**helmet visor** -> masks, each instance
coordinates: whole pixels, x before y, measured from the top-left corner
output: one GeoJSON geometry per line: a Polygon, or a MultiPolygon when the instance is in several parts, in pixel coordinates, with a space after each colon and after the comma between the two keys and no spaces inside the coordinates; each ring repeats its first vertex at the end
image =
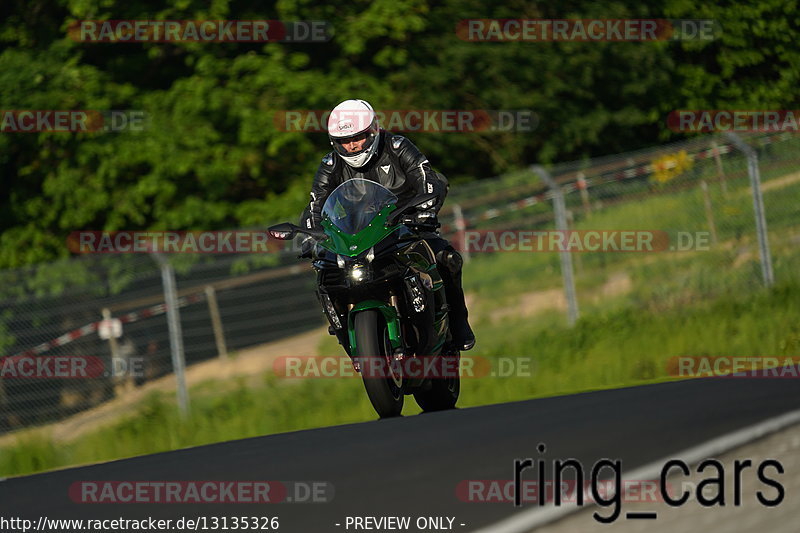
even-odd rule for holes
{"type": "Polygon", "coordinates": [[[338,154],[344,157],[356,156],[365,152],[370,149],[376,138],[377,130],[377,126],[371,126],[369,129],[354,135],[347,137],[330,137],[331,143],[338,154]]]}

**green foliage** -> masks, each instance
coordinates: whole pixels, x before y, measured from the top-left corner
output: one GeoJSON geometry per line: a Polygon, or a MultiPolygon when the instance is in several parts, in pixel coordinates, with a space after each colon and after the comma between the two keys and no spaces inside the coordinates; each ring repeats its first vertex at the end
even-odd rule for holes
{"type": "Polygon", "coordinates": [[[517,0],[494,5],[474,0],[384,0],[324,4],[303,0],[283,0],[258,5],[232,0],[169,0],[154,8],[150,3],[115,0],[15,0],[8,3],[0,27],[0,100],[4,109],[134,109],[148,114],[143,132],[3,134],[0,143],[0,268],[11,268],[70,256],[64,240],[70,231],[85,229],[218,229],[259,225],[299,216],[318,160],[328,149],[324,133],[284,132],[274,120],[276,111],[290,109],[328,109],[347,97],[360,96],[382,109],[533,109],[540,120],[534,132],[418,133],[413,138],[434,164],[457,183],[504,172],[535,162],[550,162],[634,149],[679,135],[665,128],[666,113],[681,108],[790,108],[799,98],[800,53],[793,44],[797,34],[796,1],[768,0],[753,4],[732,3],[700,5],[682,0],[661,3],[620,0],[609,3],[578,2],[566,6],[517,0]],[[712,42],[627,43],[623,42],[467,42],[455,35],[457,21],[467,18],[602,18],[662,16],[716,19],[722,28],[721,38],[712,42]],[[167,43],[80,43],[67,38],[69,23],[83,19],[248,19],[327,20],[333,25],[334,39],[327,44],[167,43]]]}

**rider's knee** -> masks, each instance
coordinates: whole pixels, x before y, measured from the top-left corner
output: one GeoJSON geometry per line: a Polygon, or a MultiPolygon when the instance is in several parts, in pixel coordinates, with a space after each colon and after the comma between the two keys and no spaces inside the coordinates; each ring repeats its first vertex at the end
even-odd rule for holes
{"type": "Polygon", "coordinates": [[[448,248],[438,252],[436,255],[437,264],[442,265],[451,273],[456,274],[460,271],[463,265],[463,259],[460,253],[454,249],[448,248]]]}

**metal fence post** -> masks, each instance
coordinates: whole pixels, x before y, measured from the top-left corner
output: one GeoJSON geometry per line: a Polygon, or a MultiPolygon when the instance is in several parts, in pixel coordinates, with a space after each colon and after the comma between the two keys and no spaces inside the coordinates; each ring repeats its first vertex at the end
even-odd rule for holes
{"type": "MultiPolygon", "coordinates": [[[[108,339],[112,362],[111,367],[113,370],[115,365],[119,359],[119,348],[118,344],[117,339],[112,333],[108,339]]],[[[109,308],[103,308],[101,311],[101,315],[104,321],[110,322],[112,320],[112,316],[109,308]]]]}
{"type": "Polygon", "coordinates": [[[711,145],[712,145],[713,154],[716,164],[718,173],[718,177],[720,181],[721,188],[723,195],[727,196],[728,191],[727,189],[726,178],[720,154],[719,148],[716,142],[712,141],[711,145]]]}
{"type": "Polygon", "coordinates": [[[5,391],[4,378],[0,376],[0,432],[10,423],[9,419],[8,402],[7,396],[5,391]]]}
{"type": "Polygon", "coordinates": [[[713,212],[713,208],[710,195],[706,181],[703,178],[700,182],[703,196],[706,219],[711,236],[711,243],[715,246],[717,243],[717,233],[715,220],[713,212]]]}
{"type": "Polygon", "coordinates": [[[212,323],[218,355],[221,359],[227,359],[228,355],[222,323],[215,288],[211,285],[207,285],[205,289],[206,298],[212,323]]]}
{"type": "Polygon", "coordinates": [[[123,377],[116,376],[117,370],[122,360],[120,356],[119,343],[117,338],[114,334],[112,322],[113,318],[110,309],[106,307],[101,310],[101,314],[104,321],[109,332],[108,342],[111,356],[109,368],[109,376],[114,388],[115,395],[118,396],[124,391],[120,385],[124,385],[125,381],[124,375],[128,374],[127,366],[123,372],[123,377]]]}
{"type": "Polygon", "coordinates": [[[460,249],[464,262],[469,262],[471,258],[470,254],[469,247],[466,241],[466,224],[460,204],[454,204],[452,208],[454,216],[454,223],[457,237],[456,238],[457,245],[460,249]]]}
{"type": "Polygon", "coordinates": [[[152,255],[160,267],[164,292],[169,333],[173,368],[177,383],[177,400],[180,414],[185,417],[189,411],[189,399],[186,386],[185,371],[185,359],[181,326],[174,270],[167,260],[160,254],[153,251],[152,255]]]}
{"type": "MultiPolygon", "coordinates": [[[[562,249],[560,252],[561,267],[565,293],[568,309],[568,323],[571,327],[575,324],[579,316],[579,312],[575,288],[573,267],[571,255],[568,250],[562,249]]],[[[566,208],[562,190],[549,173],[541,165],[533,165],[532,170],[541,177],[553,193],[553,202],[555,213],[556,227],[559,231],[566,232],[568,229],[566,208]]]]}
{"type": "Polygon", "coordinates": [[[584,212],[587,216],[587,217],[591,215],[592,210],[588,190],[588,185],[586,181],[584,173],[580,172],[577,176],[577,180],[576,185],[579,190],[581,199],[583,206],[584,212]]]}
{"type": "Polygon", "coordinates": [[[732,132],[725,132],[726,137],[730,139],[735,146],[746,155],[748,164],[748,172],[751,184],[756,226],[763,279],[765,286],[770,287],[774,284],[774,276],[769,245],[763,200],[760,179],[760,173],[757,152],[738,135],[732,132]]]}

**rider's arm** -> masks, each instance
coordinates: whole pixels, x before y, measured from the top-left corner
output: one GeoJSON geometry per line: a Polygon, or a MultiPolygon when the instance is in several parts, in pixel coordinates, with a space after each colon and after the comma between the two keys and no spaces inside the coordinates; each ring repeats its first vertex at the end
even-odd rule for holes
{"type": "Polygon", "coordinates": [[[399,158],[401,166],[409,183],[417,194],[436,193],[438,198],[437,202],[431,209],[434,215],[438,212],[444,202],[447,193],[448,185],[446,181],[441,179],[440,175],[433,171],[428,160],[409,139],[399,136],[393,136],[390,141],[399,158]]]}
{"type": "Polygon", "coordinates": [[[317,228],[321,220],[321,211],[324,203],[328,195],[332,192],[336,185],[332,176],[336,165],[341,163],[330,153],[322,159],[314,178],[310,195],[310,201],[301,218],[301,226],[308,229],[317,228]]]}

